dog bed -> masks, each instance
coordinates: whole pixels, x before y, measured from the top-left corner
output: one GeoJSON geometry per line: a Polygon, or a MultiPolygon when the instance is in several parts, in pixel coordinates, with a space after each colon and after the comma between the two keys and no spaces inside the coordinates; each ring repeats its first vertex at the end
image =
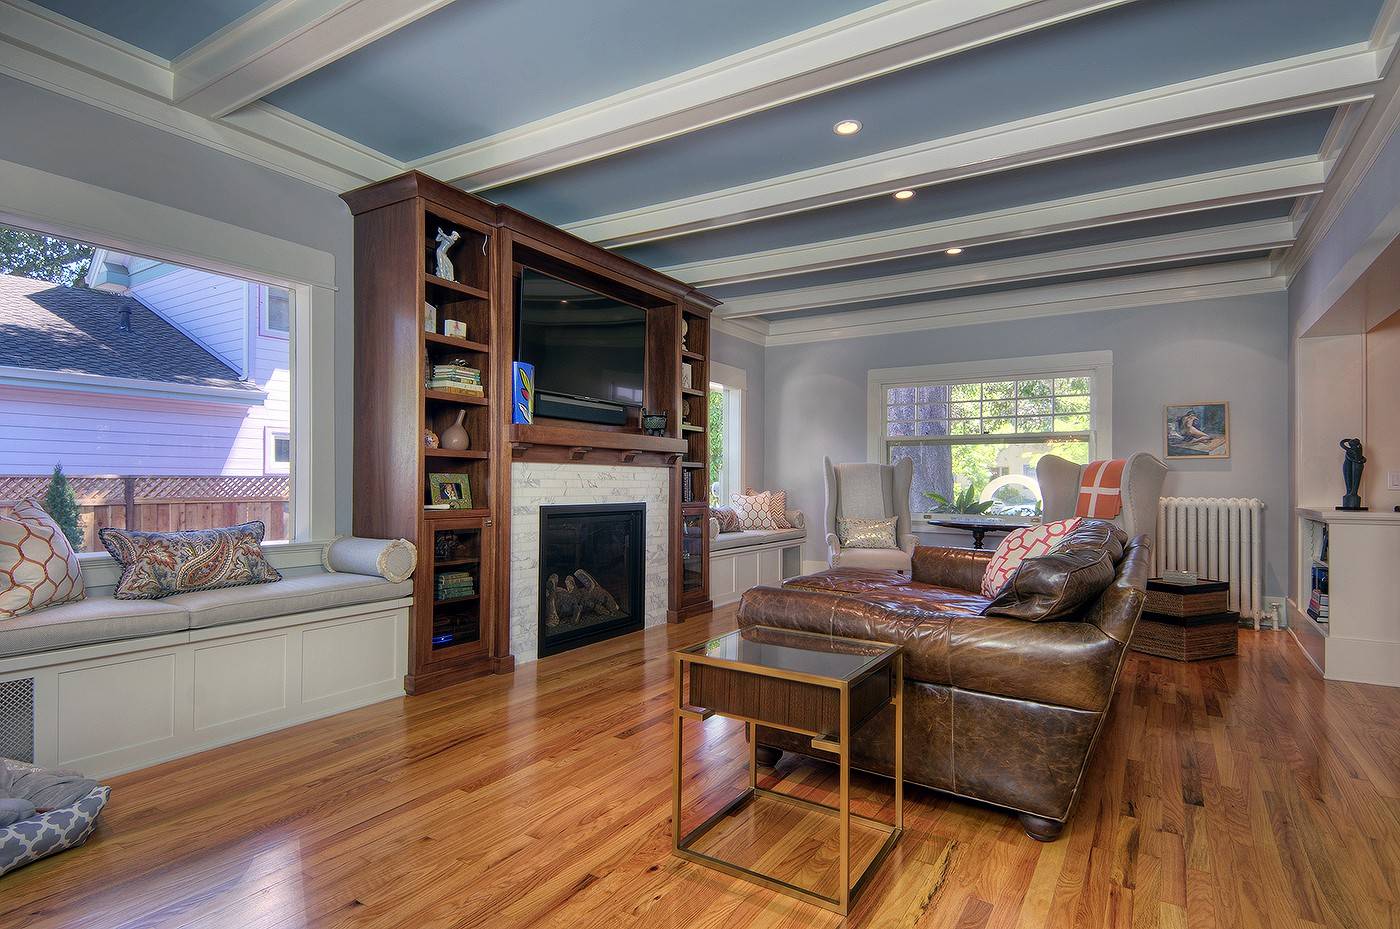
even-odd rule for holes
{"type": "MultiPolygon", "coordinates": [[[[69,805],[44,812],[0,828],[0,876],[32,862],[82,844],[91,834],[110,794],[110,787],[100,785],[94,787],[84,796],[69,805]]],[[[43,769],[19,762],[3,760],[11,771],[39,772],[43,769]]]]}

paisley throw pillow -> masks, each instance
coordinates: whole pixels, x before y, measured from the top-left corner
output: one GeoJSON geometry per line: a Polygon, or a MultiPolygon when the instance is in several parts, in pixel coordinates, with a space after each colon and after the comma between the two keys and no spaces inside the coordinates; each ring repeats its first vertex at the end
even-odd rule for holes
{"type": "Polygon", "coordinates": [[[740,524],[738,515],[732,507],[713,507],[711,511],[711,516],[718,521],[718,532],[723,533],[740,531],[740,524]]]}
{"type": "Polygon", "coordinates": [[[115,590],[117,599],[159,599],[173,594],[280,581],[282,576],[266,559],[261,547],[266,528],[260,520],[232,527],[174,532],[147,532],[109,528],[100,530],[99,537],[109,552],[124,568],[115,590]]]}
{"type": "Polygon", "coordinates": [[[15,507],[12,514],[0,517],[0,618],[8,618],[32,612],[46,607],[83,599],[85,592],[77,557],[62,529],[42,508],[32,501],[26,501],[15,507]]]}
{"type": "Polygon", "coordinates": [[[981,589],[983,596],[996,597],[1015,573],[1024,558],[1043,555],[1050,551],[1058,542],[1081,522],[1081,517],[1073,517],[1018,529],[1008,534],[998,546],[983,575],[981,589]]]}
{"type": "Polygon", "coordinates": [[[896,529],[897,517],[883,519],[837,518],[837,535],[842,547],[853,549],[897,549],[896,529]]]}

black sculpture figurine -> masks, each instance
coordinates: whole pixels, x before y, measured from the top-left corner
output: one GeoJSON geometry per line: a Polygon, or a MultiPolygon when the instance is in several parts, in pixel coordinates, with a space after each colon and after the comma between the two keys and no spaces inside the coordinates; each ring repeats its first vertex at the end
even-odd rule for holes
{"type": "Polygon", "coordinates": [[[1342,468],[1345,488],[1341,506],[1336,509],[1357,511],[1368,509],[1361,505],[1361,499],[1358,492],[1366,458],[1362,453],[1362,443],[1358,437],[1341,440],[1340,446],[1346,452],[1342,468]]]}

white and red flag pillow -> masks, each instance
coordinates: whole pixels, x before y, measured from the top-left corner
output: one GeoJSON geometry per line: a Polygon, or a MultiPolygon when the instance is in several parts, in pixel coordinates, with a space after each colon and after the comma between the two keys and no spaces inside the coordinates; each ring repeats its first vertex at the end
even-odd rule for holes
{"type": "Polygon", "coordinates": [[[1075,513],[1077,516],[1100,519],[1112,519],[1118,516],[1122,507],[1121,487],[1127,459],[1112,459],[1093,461],[1086,465],[1082,473],[1075,513]]]}
{"type": "Polygon", "coordinates": [[[1081,517],[1073,517],[1018,529],[1008,534],[1000,543],[987,567],[982,580],[981,591],[984,596],[995,597],[1007,583],[1025,558],[1038,556],[1046,553],[1081,522],[1081,517]]]}

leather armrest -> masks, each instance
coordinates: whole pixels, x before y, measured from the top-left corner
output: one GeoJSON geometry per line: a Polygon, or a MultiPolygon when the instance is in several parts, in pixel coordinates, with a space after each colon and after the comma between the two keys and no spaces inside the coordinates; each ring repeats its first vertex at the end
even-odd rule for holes
{"type": "Polygon", "coordinates": [[[913,579],[922,583],[962,590],[980,591],[983,576],[994,553],[988,550],[919,546],[913,551],[913,579]]]}

